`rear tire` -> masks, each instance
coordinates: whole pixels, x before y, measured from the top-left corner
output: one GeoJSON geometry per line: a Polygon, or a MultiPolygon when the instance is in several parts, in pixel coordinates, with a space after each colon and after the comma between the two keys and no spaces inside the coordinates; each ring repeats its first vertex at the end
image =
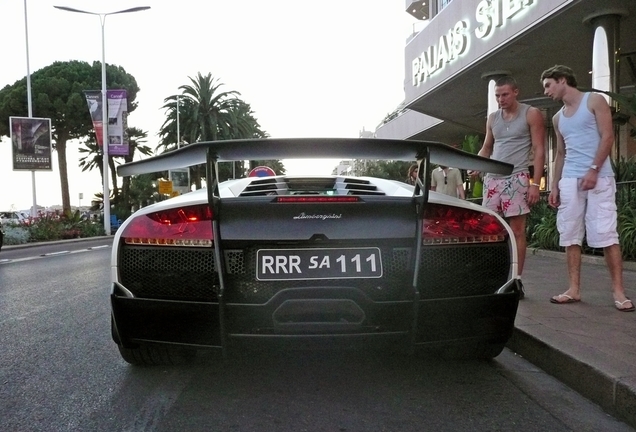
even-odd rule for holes
{"type": "Polygon", "coordinates": [[[141,345],[135,348],[128,348],[118,345],[119,351],[122,358],[127,362],[133,365],[140,366],[175,365],[185,364],[192,362],[196,356],[196,351],[189,349],[158,345],[141,345]]]}

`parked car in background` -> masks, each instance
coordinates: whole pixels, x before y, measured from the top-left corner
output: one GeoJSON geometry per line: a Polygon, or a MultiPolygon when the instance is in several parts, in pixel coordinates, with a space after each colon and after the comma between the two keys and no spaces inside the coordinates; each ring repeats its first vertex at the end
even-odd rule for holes
{"type": "Polygon", "coordinates": [[[451,357],[493,358],[499,354],[512,334],[519,298],[516,249],[511,228],[496,213],[475,204],[429,191],[431,163],[509,175],[513,166],[463,152],[441,144],[400,139],[287,139],[235,140],[192,144],[169,153],[120,166],[117,174],[126,176],[206,163],[210,188],[189,193],[143,208],[124,221],[114,236],[111,263],[112,336],[124,361],[141,365],[179,362],[189,358],[197,349],[208,348],[227,353],[228,349],[273,344],[299,349],[367,346],[400,346],[409,350],[430,349],[451,357]],[[295,158],[394,160],[417,162],[419,169],[415,185],[379,178],[336,175],[287,175],[241,178],[218,183],[217,162],[241,160],[277,160],[295,158]]]}
{"type": "Polygon", "coordinates": [[[18,224],[25,221],[29,219],[29,215],[23,212],[17,211],[2,211],[0,214],[0,224],[4,225],[9,224],[18,224]]]}
{"type": "Polygon", "coordinates": [[[4,234],[5,234],[3,230],[1,223],[0,226],[0,251],[3,245],[4,239],[4,234]]]}

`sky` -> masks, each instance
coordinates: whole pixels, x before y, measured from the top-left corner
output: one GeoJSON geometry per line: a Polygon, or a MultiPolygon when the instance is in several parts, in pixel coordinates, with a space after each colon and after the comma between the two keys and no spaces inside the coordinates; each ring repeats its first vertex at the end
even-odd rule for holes
{"type": "MultiPolygon", "coordinates": [[[[166,114],[161,108],[166,97],[180,93],[179,86],[192,83],[189,78],[210,73],[224,85],[221,90],[239,92],[241,99],[250,104],[261,127],[273,137],[358,137],[361,130],[373,131],[386,115],[394,110],[404,99],[404,47],[416,21],[404,9],[404,2],[384,0],[326,0],[311,2],[291,0],[27,0],[25,20],[25,0],[1,0],[0,5],[0,46],[5,60],[0,68],[0,89],[56,61],[102,61],[102,32],[99,16],[57,10],[54,5],[70,7],[98,13],[106,13],[139,6],[151,6],[150,10],[107,16],[105,23],[105,63],[120,66],[136,78],[140,91],[137,96],[138,108],[128,117],[128,125],[148,132],[148,145],[154,150],[158,142],[158,133],[166,114]]],[[[57,153],[53,152],[52,171],[35,171],[35,183],[31,171],[13,171],[9,137],[3,137],[0,143],[0,210],[27,209],[32,205],[34,185],[37,203],[43,206],[62,205],[57,153]]],[[[66,143],[71,205],[89,205],[94,194],[103,191],[99,171],[80,172],[76,140],[66,143]]],[[[285,161],[289,174],[330,174],[338,161],[285,161]]],[[[37,109],[34,105],[32,114],[37,118],[37,109]]]]}

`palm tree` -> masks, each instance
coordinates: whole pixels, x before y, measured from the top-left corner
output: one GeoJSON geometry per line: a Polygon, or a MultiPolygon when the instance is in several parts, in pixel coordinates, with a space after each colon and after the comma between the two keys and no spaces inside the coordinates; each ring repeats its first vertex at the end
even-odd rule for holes
{"type": "MultiPolygon", "coordinates": [[[[223,92],[219,90],[223,85],[218,79],[214,79],[210,73],[204,76],[198,72],[196,79],[189,77],[191,85],[181,85],[182,94],[169,96],[164,100],[165,104],[162,108],[167,110],[167,116],[159,132],[160,140],[157,150],[162,148],[166,151],[171,150],[177,147],[177,141],[186,143],[231,139],[265,137],[266,133],[261,130],[253,114],[250,105],[239,99],[240,93],[233,91],[223,92]],[[181,137],[177,138],[176,128],[177,122],[177,109],[178,107],[180,133],[181,137]],[[177,108],[177,97],[180,103],[177,108]]],[[[197,188],[201,187],[202,170],[198,166],[191,168],[191,175],[197,188]]],[[[228,163],[228,167],[223,166],[220,175],[220,179],[231,178],[236,172],[236,167],[228,163]]],[[[239,163],[238,172],[243,173],[244,169],[239,163]]]]}
{"type": "Polygon", "coordinates": [[[195,108],[195,103],[191,98],[187,98],[182,95],[173,95],[164,99],[165,104],[162,108],[167,110],[166,119],[161,127],[159,132],[160,140],[158,145],[156,151],[161,153],[176,149],[179,143],[182,145],[198,141],[198,132],[192,120],[194,117],[193,112],[195,108]],[[179,117],[179,132],[180,136],[177,140],[177,97],[179,105],[178,107],[179,117]],[[163,148],[163,151],[158,151],[163,148]]]}
{"type": "MultiPolygon", "coordinates": [[[[232,101],[232,107],[229,112],[230,116],[230,122],[226,129],[228,136],[221,139],[236,139],[265,138],[269,135],[262,130],[249,104],[240,99],[236,99],[232,101]]],[[[220,179],[242,177],[247,174],[245,165],[243,161],[237,161],[232,164],[227,164],[231,166],[231,172],[220,169],[220,179]]]]}
{"type": "MultiPolygon", "coordinates": [[[[130,212],[129,198],[128,193],[130,185],[130,178],[124,177],[122,181],[122,197],[119,196],[118,179],[116,173],[116,164],[125,163],[133,161],[136,151],[147,156],[153,154],[152,149],[148,146],[143,144],[147,138],[147,133],[137,128],[126,128],[129,144],[129,154],[123,157],[123,161],[118,157],[109,156],[109,165],[112,178],[111,180],[113,185],[111,195],[114,205],[121,203],[127,210],[122,209],[126,213],[130,212]]],[[[103,155],[96,142],[94,137],[90,137],[79,148],[79,152],[86,154],[79,159],[79,165],[83,171],[89,171],[98,168],[103,181],[103,155]]],[[[103,200],[103,193],[97,193],[95,197],[103,200]]]]}
{"type": "MultiPolygon", "coordinates": [[[[184,85],[179,87],[183,94],[179,98],[180,127],[188,142],[207,141],[217,140],[222,136],[227,136],[228,123],[230,123],[229,112],[232,106],[232,99],[241,94],[235,91],[223,92],[219,91],[222,84],[209,73],[204,76],[199,72],[195,80],[190,76],[191,85],[184,85]]],[[[177,96],[173,95],[165,99],[166,104],[162,107],[170,112],[159,133],[162,139],[158,147],[163,147],[167,150],[175,147],[177,141],[176,130],[177,96]]],[[[200,166],[195,166],[193,170],[192,177],[197,188],[201,188],[202,171],[200,166]]]]}
{"type": "MultiPolygon", "coordinates": [[[[123,161],[125,163],[133,162],[136,152],[140,153],[146,156],[149,156],[153,154],[152,148],[144,144],[148,136],[148,133],[138,128],[132,127],[134,128],[127,128],[127,132],[129,143],[129,154],[124,156],[123,161]]],[[[130,213],[135,201],[131,199],[130,193],[131,185],[131,178],[128,176],[122,178],[122,189],[121,200],[118,207],[121,209],[119,216],[123,218],[127,217],[130,213]]]]}
{"type": "Polygon", "coordinates": [[[260,126],[249,104],[240,99],[236,99],[232,101],[232,106],[229,112],[230,116],[230,124],[228,125],[228,129],[229,134],[227,139],[264,138],[265,138],[269,135],[261,130],[260,126]]]}
{"type": "MultiPolygon", "coordinates": [[[[79,168],[81,167],[83,171],[90,171],[98,167],[103,182],[103,166],[102,162],[103,160],[101,151],[93,137],[84,142],[84,147],[79,147],[78,149],[80,153],[87,153],[87,155],[80,158],[79,168]],[[92,158],[88,158],[92,155],[92,158]]],[[[119,195],[118,181],[115,170],[115,163],[113,157],[109,157],[109,173],[112,175],[110,180],[112,185],[111,192],[111,196],[115,201],[119,195]]]]}
{"type": "Polygon", "coordinates": [[[193,122],[193,126],[197,131],[197,140],[202,141],[214,141],[228,135],[228,126],[231,122],[229,113],[233,106],[233,99],[241,94],[235,91],[221,92],[218,90],[225,84],[219,83],[218,79],[214,79],[209,72],[205,77],[198,73],[197,80],[190,78],[192,85],[185,85],[180,87],[186,99],[191,99],[194,103],[194,108],[191,113],[193,122]]]}

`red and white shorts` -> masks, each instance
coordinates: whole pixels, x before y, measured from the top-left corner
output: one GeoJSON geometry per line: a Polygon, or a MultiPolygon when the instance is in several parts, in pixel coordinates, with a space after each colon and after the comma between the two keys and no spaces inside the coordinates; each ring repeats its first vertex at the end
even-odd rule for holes
{"type": "Polygon", "coordinates": [[[530,212],[530,208],[527,202],[527,195],[530,182],[530,178],[528,170],[505,177],[493,177],[487,176],[484,183],[483,205],[505,217],[519,216],[530,212]]]}

